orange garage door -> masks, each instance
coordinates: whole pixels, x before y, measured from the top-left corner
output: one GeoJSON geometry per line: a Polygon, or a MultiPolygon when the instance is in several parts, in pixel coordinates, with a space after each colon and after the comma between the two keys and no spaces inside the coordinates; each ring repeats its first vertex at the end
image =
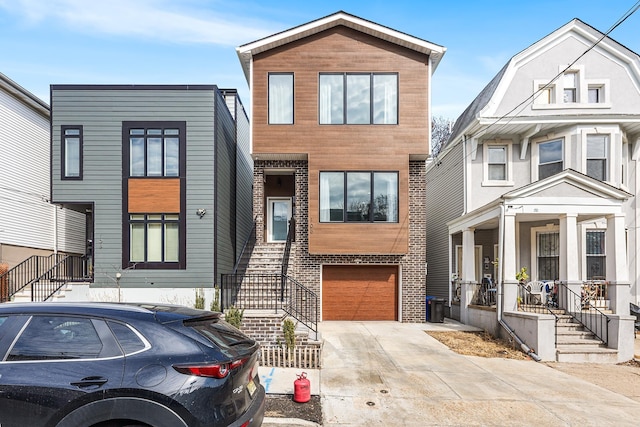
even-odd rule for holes
{"type": "Polygon", "coordinates": [[[322,310],[323,320],[397,320],[398,287],[397,282],[398,270],[397,266],[323,266],[322,298],[322,310]]]}

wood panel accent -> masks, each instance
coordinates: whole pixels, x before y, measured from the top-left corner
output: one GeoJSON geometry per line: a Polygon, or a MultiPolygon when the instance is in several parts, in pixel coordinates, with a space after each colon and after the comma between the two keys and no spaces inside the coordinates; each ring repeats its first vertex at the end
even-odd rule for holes
{"type": "Polygon", "coordinates": [[[128,213],[180,213],[180,178],[174,178],[152,179],[146,178],[130,178],[128,181],[128,213]]]}
{"type": "Polygon", "coordinates": [[[323,269],[322,292],[322,320],[397,320],[398,292],[398,266],[343,266],[325,265],[323,269]]]}
{"type": "Polygon", "coordinates": [[[337,27],[255,56],[253,64],[252,96],[254,100],[252,120],[253,132],[253,154],[283,153],[333,153],[336,159],[348,153],[351,159],[359,155],[413,154],[427,157],[430,149],[428,122],[428,82],[430,78],[428,56],[345,27],[337,27]],[[319,76],[320,72],[397,72],[399,77],[399,123],[395,125],[320,125],[318,117],[318,94],[319,76]],[[294,125],[268,125],[268,72],[294,72],[294,125]]]}
{"type": "Polygon", "coordinates": [[[365,255],[406,254],[409,250],[409,239],[408,172],[409,164],[408,155],[385,156],[374,155],[355,157],[346,155],[335,159],[331,153],[322,155],[316,155],[309,159],[309,172],[308,183],[309,205],[308,215],[309,229],[309,253],[314,254],[348,254],[365,255]],[[367,171],[399,171],[399,223],[319,223],[319,172],[331,170],[346,171],[362,170],[367,171]]]}

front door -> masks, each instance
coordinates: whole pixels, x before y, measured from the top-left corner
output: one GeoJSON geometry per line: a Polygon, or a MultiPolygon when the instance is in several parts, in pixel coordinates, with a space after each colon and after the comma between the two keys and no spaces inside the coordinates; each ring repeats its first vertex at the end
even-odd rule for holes
{"type": "Polygon", "coordinates": [[[292,213],[292,202],[291,198],[268,198],[268,209],[267,228],[269,242],[282,242],[286,241],[288,232],[288,226],[292,213]]]}

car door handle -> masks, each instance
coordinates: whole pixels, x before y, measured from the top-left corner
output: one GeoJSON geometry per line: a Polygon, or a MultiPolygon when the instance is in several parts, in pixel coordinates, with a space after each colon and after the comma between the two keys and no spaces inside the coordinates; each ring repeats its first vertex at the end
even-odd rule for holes
{"type": "Polygon", "coordinates": [[[103,385],[109,381],[106,378],[97,376],[89,376],[91,377],[86,377],[79,381],[70,383],[71,385],[76,386],[82,388],[94,386],[99,386],[103,385]]]}

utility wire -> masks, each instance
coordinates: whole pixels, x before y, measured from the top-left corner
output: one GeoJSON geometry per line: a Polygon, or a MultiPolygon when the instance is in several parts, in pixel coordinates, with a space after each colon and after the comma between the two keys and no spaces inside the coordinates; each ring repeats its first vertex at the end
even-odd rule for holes
{"type": "MultiPolygon", "coordinates": [[[[509,111],[496,119],[478,134],[479,137],[487,134],[490,128],[500,125],[496,133],[497,133],[508,125],[518,115],[508,116],[519,109],[518,114],[531,102],[532,102],[539,93],[545,90],[550,86],[578,61],[605,39],[608,35],[625,21],[640,8],[640,0],[639,0],[616,21],[600,38],[589,47],[573,61],[546,84],[537,90],[509,111]],[[509,120],[504,123],[500,122],[509,116],[509,120]]],[[[436,178],[459,165],[468,157],[472,155],[471,151],[461,159],[450,165],[442,169],[441,173],[436,176],[436,178]]],[[[440,165],[442,161],[437,161],[436,166],[440,165]]]]}

